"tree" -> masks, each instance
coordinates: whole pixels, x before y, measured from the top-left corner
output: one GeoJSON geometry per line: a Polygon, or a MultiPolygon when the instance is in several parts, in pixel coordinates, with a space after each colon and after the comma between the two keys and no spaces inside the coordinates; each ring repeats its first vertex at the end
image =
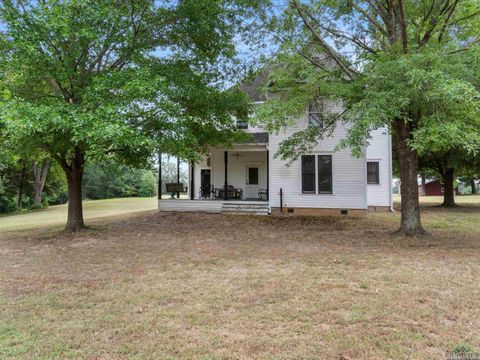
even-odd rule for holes
{"type": "Polygon", "coordinates": [[[433,170],[439,175],[444,187],[443,195],[444,199],[442,205],[443,207],[452,208],[457,206],[455,202],[455,176],[458,172],[460,166],[463,161],[463,157],[466,154],[456,153],[452,151],[445,153],[431,153],[423,154],[419,159],[419,166],[422,171],[426,171],[433,170]]]}
{"type": "Polygon", "coordinates": [[[108,0],[62,1],[8,0],[0,3],[0,17],[3,25],[0,31],[0,69],[3,91],[1,122],[0,128],[12,147],[27,147],[44,151],[62,167],[68,183],[68,215],[66,230],[72,232],[82,229],[84,225],[82,203],[82,180],[85,166],[88,161],[108,157],[136,165],[145,163],[155,147],[190,155],[210,142],[231,140],[235,132],[231,119],[233,115],[244,118],[248,111],[244,97],[238,92],[224,92],[221,85],[221,70],[228,67],[235,54],[232,38],[237,34],[240,11],[247,2],[204,0],[182,0],[175,2],[160,2],[152,0],[124,0],[112,2],[108,0]]]}
{"type": "MultiPolygon", "coordinates": [[[[166,158],[162,157],[162,163],[161,167],[162,177],[162,193],[166,193],[166,183],[177,183],[177,160],[169,157],[166,158]]],[[[188,170],[184,167],[180,166],[180,182],[184,184],[188,184],[188,170]]]]}
{"type": "Polygon", "coordinates": [[[140,179],[139,187],[138,192],[138,196],[143,197],[152,197],[156,195],[156,180],[155,176],[151,170],[147,171],[144,171],[140,179]]]}
{"type": "Polygon", "coordinates": [[[51,163],[51,159],[46,158],[41,162],[33,161],[34,191],[33,198],[34,196],[34,205],[38,207],[42,205],[42,194],[50,167],[51,163]]]}
{"type": "Polygon", "coordinates": [[[456,146],[468,152],[474,152],[480,139],[480,111],[479,74],[475,70],[479,65],[479,29],[480,3],[475,0],[453,1],[373,0],[355,1],[333,0],[314,0],[308,3],[292,0],[281,16],[272,15],[266,9],[261,15],[267,27],[280,43],[280,52],[273,62],[268,90],[275,95],[258,111],[258,121],[271,130],[276,130],[290,123],[292,116],[302,114],[309,102],[319,98],[342,102],[344,109],[343,114],[325,114],[324,129],[311,128],[298,132],[281,144],[280,157],[295,158],[332,132],[339,121],[347,121],[352,125],[340,147],[350,146],[354,154],[360,155],[369,139],[371,130],[386,127],[393,133],[398,159],[402,186],[401,199],[402,214],[399,232],[412,236],[424,233],[420,218],[417,178],[419,153],[429,150],[444,151],[456,146]]]}
{"type": "MultiPolygon", "coordinates": [[[[0,213],[7,213],[16,211],[19,207],[19,194],[22,194],[28,191],[28,183],[26,183],[26,177],[21,175],[23,167],[18,158],[10,151],[0,151],[0,213]]],[[[23,199],[20,204],[23,205],[23,199]]]]}
{"type": "Polygon", "coordinates": [[[480,155],[475,157],[468,157],[468,161],[462,162],[459,172],[462,176],[462,181],[469,185],[471,189],[471,193],[474,195],[478,193],[477,185],[476,184],[476,180],[480,179],[480,155]]]}
{"type": "Polygon", "coordinates": [[[108,198],[138,196],[150,197],[156,195],[156,180],[152,170],[149,168],[137,168],[130,166],[120,165],[116,162],[112,160],[104,160],[101,162],[92,162],[85,167],[82,187],[83,191],[82,196],[88,199],[106,199],[108,198]]]}

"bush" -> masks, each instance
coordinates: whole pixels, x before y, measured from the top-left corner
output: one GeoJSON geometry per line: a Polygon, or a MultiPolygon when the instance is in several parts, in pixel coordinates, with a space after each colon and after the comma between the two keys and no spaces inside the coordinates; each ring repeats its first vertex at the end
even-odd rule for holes
{"type": "Polygon", "coordinates": [[[43,200],[42,202],[46,204],[47,205],[56,205],[65,204],[68,200],[68,192],[64,191],[60,191],[60,192],[54,194],[48,195],[44,195],[43,200]]]}
{"type": "Polygon", "coordinates": [[[6,196],[1,196],[0,199],[0,213],[11,213],[16,211],[17,209],[17,204],[15,200],[16,199],[5,197],[6,196]]]}
{"type": "Polygon", "coordinates": [[[42,204],[33,204],[30,206],[30,210],[39,210],[45,208],[45,206],[42,202],[42,204]]]}

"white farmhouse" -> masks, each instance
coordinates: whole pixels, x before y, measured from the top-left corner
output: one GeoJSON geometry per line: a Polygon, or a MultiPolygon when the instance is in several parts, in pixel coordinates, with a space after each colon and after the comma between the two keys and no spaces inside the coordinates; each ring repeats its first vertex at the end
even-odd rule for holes
{"type": "MultiPolygon", "coordinates": [[[[321,116],[314,106],[309,106],[295,124],[278,134],[270,134],[259,128],[254,128],[245,123],[237,124],[251,135],[251,142],[237,145],[230,148],[217,147],[211,149],[210,154],[198,163],[190,164],[189,175],[188,198],[159,199],[159,210],[164,211],[197,211],[266,214],[285,213],[307,215],[359,215],[369,211],[390,211],[392,207],[392,195],[391,188],[392,180],[391,137],[387,129],[375,130],[361,157],[354,157],[349,149],[335,151],[336,146],[346,134],[348,124],[339,124],[331,135],[323,140],[309,152],[287,166],[288,162],[274,156],[279,149],[280,143],[298,130],[311,126],[321,126],[321,116]]],[[[265,95],[258,93],[259,80],[255,79],[252,84],[242,87],[258,105],[266,100],[265,95]]],[[[341,111],[336,104],[331,103],[325,105],[332,111],[341,111]]]]}

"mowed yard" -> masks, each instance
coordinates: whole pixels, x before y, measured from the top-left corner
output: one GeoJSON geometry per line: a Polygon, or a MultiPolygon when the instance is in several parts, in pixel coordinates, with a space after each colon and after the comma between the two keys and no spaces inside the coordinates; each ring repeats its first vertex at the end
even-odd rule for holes
{"type": "Polygon", "coordinates": [[[58,224],[45,228],[5,230],[5,218],[0,219],[0,283],[0,358],[47,359],[174,359],[252,359],[292,358],[356,359],[445,359],[445,353],[463,344],[480,352],[480,200],[479,196],[458,198],[463,207],[452,210],[438,209],[433,198],[423,208],[424,224],[431,234],[423,239],[406,239],[392,234],[399,222],[399,213],[373,214],[360,218],[259,217],[189,213],[177,214],[159,213],[155,210],[89,219],[90,229],[78,235],[61,235],[58,224]]]}
{"type": "MultiPolygon", "coordinates": [[[[0,217],[0,232],[30,229],[36,229],[46,227],[53,227],[60,228],[65,225],[67,217],[67,204],[63,205],[53,206],[43,210],[0,217]]],[[[84,218],[87,220],[124,215],[139,211],[152,210],[157,208],[157,200],[154,198],[121,198],[117,199],[113,199],[90,201],[84,201],[84,218]]]]}

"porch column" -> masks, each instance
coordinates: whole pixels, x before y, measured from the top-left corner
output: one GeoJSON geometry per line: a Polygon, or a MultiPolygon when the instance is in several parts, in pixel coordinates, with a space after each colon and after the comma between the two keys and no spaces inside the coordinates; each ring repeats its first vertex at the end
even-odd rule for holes
{"type": "Polygon", "coordinates": [[[158,199],[162,199],[162,154],[163,153],[159,152],[158,157],[159,158],[158,163],[158,187],[157,191],[158,193],[157,195],[158,199]]]}
{"type": "Polygon", "coordinates": [[[267,178],[266,195],[266,200],[269,201],[269,150],[267,150],[267,158],[266,162],[267,172],[267,178]]]}
{"type": "MultiPolygon", "coordinates": [[[[177,159],[177,187],[180,182],[180,160],[178,156],[177,159]]],[[[177,191],[177,200],[180,196],[180,192],[177,191]]],[[[177,189],[178,191],[178,188],[177,189]]]]}
{"type": "Polygon", "coordinates": [[[228,151],[225,151],[224,154],[224,172],[225,170],[224,177],[224,200],[227,200],[228,179],[227,177],[228,171],[228,151]]]}
{"type": "Polygon", "coordinates": [[[191,166],[190,164],[191,171],[190,188],[190,199],[193,200],[194,200],[194,194],[195,196],[194,187],[194,179],[195,171],[194,173],[195,168],[195,164],[194,161],[191,161],[191,166]]]}

